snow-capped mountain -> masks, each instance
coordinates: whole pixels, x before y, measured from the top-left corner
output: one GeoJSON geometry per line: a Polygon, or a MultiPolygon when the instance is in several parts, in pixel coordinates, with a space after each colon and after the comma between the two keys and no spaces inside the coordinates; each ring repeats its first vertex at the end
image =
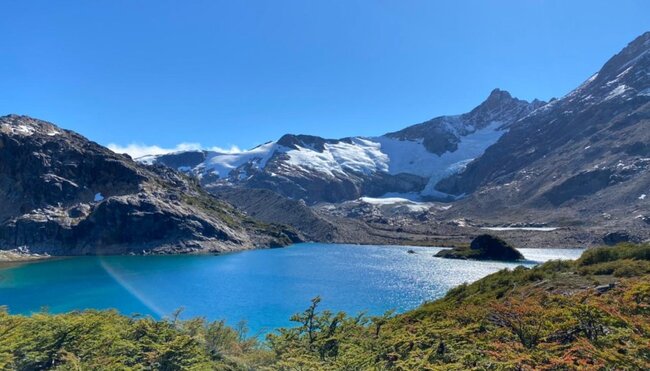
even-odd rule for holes
{"type": "Polygon", "coordinates": [[[435,184],[443,178],[462,170],[467,163],[480,155],[493,144],[519,120],[544,104],[539,101],[528,102],[514,98],[507,92],[496,88],[483,103],[468,113],[454,116],[444,116],[391,133],[376,137],[354,137],[339,139],[325,139],[315,136],[286,134],[279,139],[240,153],[225,153],[210,151],[192,151],[139,158],[140,162],[163,164],[195,175],[201,179],[202,184],[208,188],[226,184],[255,188],[269,189],[294,199],[304,199],[307,203],[326,202],[336,202],[366,196],[379,196],[398,193],[409,193],[426,198],[446,198],[450,196],[434,190],[435,184]]]}

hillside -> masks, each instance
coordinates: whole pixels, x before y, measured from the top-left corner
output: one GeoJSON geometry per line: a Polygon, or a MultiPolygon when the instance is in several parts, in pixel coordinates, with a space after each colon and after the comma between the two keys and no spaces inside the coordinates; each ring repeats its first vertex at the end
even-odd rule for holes
{"type": "Polygon", "coordinates": [[[113,312],[89,311],[55,315],[40,313],[27,317],[0,312],[0,368],[23,370],[38,369],[82,369],[151,368],[171,370],[190,369],[241,370],[249,369],[270,370],[371,370],[514,369],[523,370],[648,369],[650,362],[648,347],[650,340],[650,244],[590,249],[577,261],[552,261],[531,269],[521,267],[498,272],[469,285],[462,285],[450,291],[445,297],[398,316],[387,315],[377,317],[355,316],[318,310],[319,298],[315,298],[307,310],[292,317],[296,327],[282,329],[268,336],[265,343],[248,337],[244,325],[232,330],[221,321],[207,322],[203,319],[180,320],[176,314],[167,320],[157,321],[150,318],[129,318],[113,312]]]}
{"type": "Polygon", "coordinates": [[[552,101],[523,119],[506,133],[479,158],[469,164],[465,171],[438,182],[436,190],[453,194],[471,194],[468,198],[454,205],[454,213],[485,221],[500,222],[542,222],[566,225],[600,225],[609,229],[624,228],[635,234],[647,235],[650,219],[650,129],[650,31],[639,37],[604,64],[601,70],[563,98],[552,101]]]}
{"type": "Polygon", "coordinates": [[[11,115],[0,117],[0,250],[18,249],[24,253],[46,253],[52,255],[77,255],[96,254],[217,252],[290,244],[296,235],[282,227],[258,222],[244,215],[225,202],[218,200],[204,191],[195,181],[177,172],[164,167],[147,167],[135,162],[127,155],[119,155],[71,131],[62,129],[53,124],[24,116],[11,115]]]}

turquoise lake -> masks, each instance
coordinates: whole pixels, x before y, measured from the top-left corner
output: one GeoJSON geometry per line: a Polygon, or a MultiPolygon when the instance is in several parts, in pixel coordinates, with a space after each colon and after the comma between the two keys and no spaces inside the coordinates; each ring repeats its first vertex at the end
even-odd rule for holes
{"type": "Polygon", "coordinates": [[[290,325],[289,317],[294,313],[304,310],[316,295],[322,296],[322,309],[355,313],[380,314],[390,309],[400,312],[415,308],[424,302],[441,297],[451,288],[465,282],[471,282],[504,268],[511,268],[521,265],[531,266],[550,259],[576,259],[583,250],[551,249],[519,249],[529,261],[522,263],[482,262],[443,259],[432,257],[440,248],[415,247],[338,245],[313,243],[296,245],[282,249],[258,250],[212,256],[132,256],[78,257],[31,263],[0,270],[0,305],[7,305],[11,313],[30,313],[45,307],[51,312],[62,312],[76,309],[97,308],[115,308],[126,314],[145,314],[164,317],[180,307],[184,308],[183,317],[202,316],[211,319],[226,319],[231,325],[245,319],[253,334],[267,332],[279,327],[290,325]],[[415,254],[406,253],[411,248],[415,254]]]}

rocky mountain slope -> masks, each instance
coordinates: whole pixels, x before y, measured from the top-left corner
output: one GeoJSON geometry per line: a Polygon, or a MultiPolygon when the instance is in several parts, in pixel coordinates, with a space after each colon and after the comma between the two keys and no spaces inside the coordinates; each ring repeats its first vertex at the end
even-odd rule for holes
{"type": "Polygon", "coordinates": [[[636,39],[606,63],[602,69],[565,97],[550,102],[518,122],[479,158],[469,164],[463,172],[444,179],[435,186],[438,191],[454,194],[472,194],[467,199],[455,204],[450,213],[496,222],[503,221],[531,221],[578,225],[597,224],[612,228],[621,226],[639,231],[650,229],[650,31],[636,39]]]}
{"type": "Polygon", "coordinates": [[[342,228],[340,228],[341,223],[332,222],[319,215],[302,201],[293,200],[269,190],[237,187],[216,187],[213,194],[219,198],[225,200],[250,216],[263,222],[272,223],[277,223],[293,227],[306,241],[334,242],[341,241],[342,228]]]}
{"type": "Polygon", "coordinates": [[[419,245],[454,246],[469,243],[470,236],[480,233],[480,230],[460,230],[456,225],[441,224],[429,217],[428,210],[430,206],[433,210],[440,207],[431,203],[401,202],[394,203],[389,199],[379,199],[365,198],[334,204],[323,203],[310,207],[304,201],[291,199],[269,190],[238,187],[221,186],[213,189],[214,194],[219,198],[227,201],[248,215],[263,222],[287,225],[298,231],[299,237],[308,241],[337,243],[400,245],[419,245]]]}
{"type": "Polygon", "coordinates": [[[211,190],[222,185],[234,185],[242,187],[267,189],[291,198],[305,201],[309,204],[320,202],[337,202],[354,199],[364,195],[376,197],[391,193],[413,193],[423,197],[444,199],[450,197],[434,189],[434,185],[441,179],[462,169],[466,163],[481,155],[484,150],[494,143],[520,119],[542,105],[540,101],[528,102],[514,98],[507,92],[495,89],[485,101],[469,113],[455,116],[444,116],[392,133],[377,137],[353,137],[336,140],[304,135],[285,135],[276,141],[267,143],[242,153],[222,153],[210,151],[193,151],[141,158],[141,162],[166,165],[198,176],[204,186],[211,190]]]}
{"type": "Polygon", "coordinates": [[[73,132],[62,129],[50,123],[23,116],[9,115],[0,118],[0,248],[58,255],[129,253],[156,252],[160,253],[234,250],[257,247],[287,245],[297,236],[282,227],[258,222],[235,210],[232,206],[209,195],[193,180],[177,172],[164,167],[143,166],[125,155],[119,155],[73,132]]]}

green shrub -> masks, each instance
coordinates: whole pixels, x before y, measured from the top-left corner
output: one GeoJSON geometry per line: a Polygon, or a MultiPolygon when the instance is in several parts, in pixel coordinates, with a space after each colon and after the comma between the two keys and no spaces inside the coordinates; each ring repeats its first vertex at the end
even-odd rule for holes
{"type": "Polygon", "coordinates": [[[616,277],[633,277],[642,275],[650,272],[650,261],[640,260],[625,259],[621,260],[611,261],[580,267],[578,272],[583,275],[613,275],[616,277]]]}
{"type": "Polygon", "coordinates": [[[613,272],[614,277],[631,277],[640,276],[647,273],[650,273],[650,261],[629,261],[629,264],[624,264],[617,267],[613,272]]]}
{"type": "Polygon", "coordinates": [[[577,261],[578,266],[585,266],[625,259],[650,261],[650,244],[640,244],[638,245],[626,243],[627,244],[621,244],[611,247],[603,247],[593,248],[585,251],[577,261]]]}

